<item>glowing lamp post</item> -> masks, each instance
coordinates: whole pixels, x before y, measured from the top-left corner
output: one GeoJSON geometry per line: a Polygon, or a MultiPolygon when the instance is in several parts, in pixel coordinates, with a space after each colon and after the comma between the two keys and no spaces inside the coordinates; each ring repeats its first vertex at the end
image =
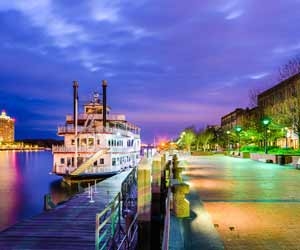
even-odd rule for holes
{"type": "Polygon", "coordinates": [[[228,152],[230,148],[230,144],[229,137],[231,132],[228,130],[226,131],[227,137],[227,144],[228,152]]]}
{"type": "Polygon", "coordinates": [[[268,152],[267,142],[268,140],[267,141],[268,137],[267,139],[268,135],[267,130],[268,130],[268,126],[270,123],[271,122],[269,118],[263,118],[262,121],[262,123],[264,127],[264,151],[266,155],[268,152]]]}
{"type": "Polygon", "coordinates": [[[236,125],[235,130],[238,136],[238,155],[240,155],[240,134],[242,130],[242,127],[238,126],[237,127],[236,125]]]}
{"type": "Polygon", "coordinates": [[[289,129],[286,127],[284,128],[286,132],[285,139],[285,147],[288,148],[288,137],[289,129]]]}

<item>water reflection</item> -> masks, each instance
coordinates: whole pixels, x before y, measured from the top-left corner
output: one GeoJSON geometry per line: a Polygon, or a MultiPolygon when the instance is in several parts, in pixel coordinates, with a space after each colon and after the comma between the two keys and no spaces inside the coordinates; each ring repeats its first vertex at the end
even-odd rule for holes
{"type": "Polygon", "coordinates": [[[50,183],[50,191],[49,195],[51,199],[51,202],[56,206],[66,201],[72,197],[75,194],[82,191],[83,189],[80,184],[80,183],[67,184],[67,183],[61,180],[56,180],[50,183]]]}
{"type": "Polygon", "coordinates": [[[0,231],[9,226],[14,224],[18,221],[38,214],[43,211],[44,203],[44,195],[51,191],[51,183],[54,181],[59,181],[61,178],[54,175],[49,175],[52,167],[52,155],[50,151],[38,152],[28,152],[6,151],[0,151],[0,231]]]}
{"type": "Polygon", "coordinates": [[[17,221],[19,211],[20,203],[20,194],[19,190],[21,189],[21,185],[20,176],[18,170],[18,163],[16,159],[16,155],[15,152],[9,153],[11,152],[0,152],[0,230],[2,225],[5,227],[13,222],[17,221]]]}

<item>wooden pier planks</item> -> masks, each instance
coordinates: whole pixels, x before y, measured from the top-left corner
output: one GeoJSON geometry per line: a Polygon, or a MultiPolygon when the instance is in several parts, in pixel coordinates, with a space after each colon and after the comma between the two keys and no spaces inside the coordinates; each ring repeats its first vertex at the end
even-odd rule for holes
{"type": "Polygon", "coordinates": [[[128,170],[105,180],[97,184],[96,189],[97,193],[93,194],[94,203],[90,203],[87,188],[84,193],[78,194],[65,203],[52,210],[40,214],[30,219],[27,219],[1,232],[0,233],[0,249],[10,250],[11,249],[18,250],[16,249],[24,250],[28,249],[32,250],[41,249],[61,249],[66,250],[70,249],[74,250],[79,249],[95,249],[95,215],[103,209],[115,196],[121,189],[121,185],[131,171],[128,170]]]}

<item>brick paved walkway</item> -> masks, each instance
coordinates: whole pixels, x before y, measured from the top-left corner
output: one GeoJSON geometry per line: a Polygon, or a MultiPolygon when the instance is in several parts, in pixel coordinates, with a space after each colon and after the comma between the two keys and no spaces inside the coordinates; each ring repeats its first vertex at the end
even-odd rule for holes
{"type": "MultiPolygon", "coordinates": [[[[232,250],[239,249],[262,250],[300,250],[300,171],[288,166],[281,166],[273,164],[268,164],[249,160],[218,156],[211,157],[193,157],[189,158],[189,168],[184,172],[185,179],[191,186],[190,198],[195,201],[196,197],[204,203],[204,208],[211,218],[207,221],[208,227],[214,226],[221,238],[225,249],[232,250]]],[[[199,218],[203,215],[197,213],[197,208],[194,201],[193,210],[199,218]]],[[[205,246],[200,249],[212,249],[209,243],[205,246]]]]}

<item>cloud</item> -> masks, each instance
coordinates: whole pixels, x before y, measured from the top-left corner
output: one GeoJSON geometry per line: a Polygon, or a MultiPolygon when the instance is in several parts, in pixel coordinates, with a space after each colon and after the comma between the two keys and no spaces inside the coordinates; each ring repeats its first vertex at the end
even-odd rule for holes
{"type": "Polygon", "coordinates": [[[279,46],[273,49],[273,53],[277,54],[281,54],[293,52],[300,50],[300,44],[298,41],[296,44],[292,44],[283,46],[279,46]]]}
{"type": "Polygon", "coordinates": [[[263,72],[261,73],[260,73],[249,75],[249,78],[256,80],[263,78],[268,75],[270,74],[267,72],[263,72]]]}
{"type": "Polygon", "coordinates": [[[240,1],[234,0],[230,0],[232,1],[226,1],[226,2],[223,6],[222,4],[219,8],[219,11],[223,12],[227,12],[232,10],[232,9],[236,7],[239,2],[240,1]]]}
{"type": "Polygon", "coordinates": [[[231,12],[225,17],[226,20],[230,20],[235,19],[243,15],[244,11],[242,10],[235,10],[231,12]]]}
{"type": "Polygon", "coordinates": [[[104,0],[98,1],[100,0],[92,0],[89,5],[92,18],[95,20],[100,22],[105,21],[114,23],[120,19],[119,11],[120,9],[120,1],[116,0],[117,1],[104,0]]]}
{"type": "Polygon", "coordinates": [[[300,21],[300,13],[299,2],[289,0],[274,4],[271,0],[259,1],[227,0],[229,1],[190,0],[188,5],[182,1],[176,1],[176,9],[172,0],[143,0],[139,1],[121,0],[112,1],[104,0],[77,1],[72,6],[68,0],[12,0],[0,2],[0,53],[2,59],[0,63],[0,94],[8,97],[0,100],[0,106],[13,108],[12,116],[25,120],[25,109],[37,110],[31,116],[39,116],[36,120],[44,127],[47,123],[47,116],[39,117],[41,113],[50,114],[51,125],[62,123],[61,119],[68,110],[72,111],[72,79],[78,79],[80,86],[80,100],[84,100],[95,86],[100,87],[99,83],[102,78],[109,78],[109,103],[115,111],[121,110],[129,116],[129,121],[138,122],[151,133],[171,127],[178,128],[189,124],[219,122],[219,117],[239,107],[247,106],[248,90],[259,83],[266,87],[266,83],[286,58],[300,50],[300,31],[297,25],[300,21]],[[53,101],[51,105],[37,103],[37,96],[53,101]],[[23,95],[33,98],[16,101],[16,97],[23,95]],[[258,80],[263,78],[263,84],[258,80]]]}
{"type": "Polygon", "coordinates": [[[77,24],[70,23],[65,19],[54,12],[52,2],[51,0],[38,0],[40,1],[31,0],[23,1],[13,0],[5,3],[1,0],[0,6],[0,10],[13,10],[21,12],[25,16],[30,20],[32,25],[38,27],[43,28],[46,34],[50,36],[53,40],[54,44],[59,47],[63,48],[71,46],[75,42],[81,42],[85,41],[89,38],[81,26],[77,24]]]}

